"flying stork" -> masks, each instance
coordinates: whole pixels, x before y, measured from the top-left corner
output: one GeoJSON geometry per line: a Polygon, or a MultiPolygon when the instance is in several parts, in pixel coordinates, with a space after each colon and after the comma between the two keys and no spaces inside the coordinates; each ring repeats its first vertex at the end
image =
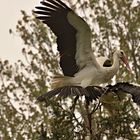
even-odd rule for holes
{"type": "Polygon", "coordinates": [[[117,72],[119,68],[120,63],[120,59],[121,60],[125,63],[127,68],[130,69],[127,58],[123,50],[116,50],[113,55],[113,64],[110,66],[106,66],[105,64],[108,60],[108,59],[101,63],[96,58],[92,51],[91,42],[91,30],[87,23],[80,17],[71,9],[61,1],[59,0],[45,0],[41,2],[42,6],[40,6],[36,7],[37,11],[33,11],[37,14],[37,18],[41,20],[43,23],[47,24],[57,37],[57,40],[58,50],[60,54],[60,65],[62,69],[64,76],[58,76],[54,77],[53,84],[52,84],[54,88],[56,88],[66,86],[80,86],[84,88],[88,86],[95,85],[99,85],[105,83],[107,83],[117,72]]]}
{"type": "Polygon", "coordinates": [[[45,0],[40,3],[43,5],[35,7],[38,10],[35,10],[36,18],[40,20],[44,23],[48,25],[53,32],[57,37],[57,48],[59,52],[60,56],[60,66],[62,69],[63,75],[55,76],[53,80],[53,84],[52,85],[54,89],[53,90],[42,95],[37,100],[42,100],[45,96],[50,97],[54,96],[58,94],[61,96],[67,97],[69,95],[85,95],[89,100],[96,99],[101,96],[101,94],[110,91],[121,91],[126,92],[132,95],[135,102],[140,105],[140,87],[127,83],[120,83],[113,86],[109,86],[106,92],[106,87],[101,88],[99,85],[108,82],[117,72],[119,68],[121,59],[130,71],[129,63],[128,65],[128,60],[123,50],[116,50],[113,55],[113,64],[111,64],[110,60],[104,57],[96,58],[92,51],[91,42],[91,32],[90,28],[86,22],[80,17],[71,9],[60,0],[45,0]]]}

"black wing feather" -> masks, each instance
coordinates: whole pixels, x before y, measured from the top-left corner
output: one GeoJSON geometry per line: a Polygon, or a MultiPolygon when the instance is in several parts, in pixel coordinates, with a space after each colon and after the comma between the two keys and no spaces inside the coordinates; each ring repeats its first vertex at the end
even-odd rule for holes
{"type": "Polygon", "coordinates": [[[55,89],[40,96],[38,98],[39,101],[44,101],[42,100],[46,97],[50,98],[56,95],[60,96],[61,97],[65,98],[69,96],[82,96],[84,95],[89,102],[93,100],[95,100],[99,99],[102,95],[107,94],[111,91],[112,92],[117,93],[115,94],[119,94],[119,92],[124,92],[132,95],[132,97],[133,101],[139,105],[140,105],[140,86],[137,86],[129,83],[123,82],[119,83],[118,83],[114,85],[109,85],[106,87],[88,86],[90,87],[83,88],[79,86],[67,86],[56,89],[55,89]]]}
{"type": "Polygon", "coordinates": [[[104,62],[103,67],[111,67],[112,65],[112,64],[111,60],[108,59],[104,62]]]}
{"type": "MultiPolygon", "coordinates": [[[[89,86],[87,87],[86,88],[88,94],[88,98],[91,100],[97,100],[104,92],[104,88],[101,87],[89,86]]],[[[87,96],[87,95],[86,94],[86,96],[87,96]]]]}
{"type": "Polygon", "coordinates": [[[78,67],[76,63],[75,57],[76,51],[76,32],[77,32],[75,28],[68,23],[67,16],[68,12],[72,11],[71,9],[62,2],[59,0],[46,0],[40,3],[43,5],[35,8],[38,10],[34,11],[38,16],[36,17],[41,20],[43,23],[47,24],[57,37],[58,50],[60,54],[60,65],[65,76],[72,76],[78,71],[78,67]]]}
{"type": "Polygon", "coordinates": [[[138,86],[125,82],[121,83],[117,83],[117,84],[113,86],[109,86],[109,90],[114,91],[122,91],[132,95],[132,97],[133,101],[139,105],[140,105],[140,86],[138,86]]]}

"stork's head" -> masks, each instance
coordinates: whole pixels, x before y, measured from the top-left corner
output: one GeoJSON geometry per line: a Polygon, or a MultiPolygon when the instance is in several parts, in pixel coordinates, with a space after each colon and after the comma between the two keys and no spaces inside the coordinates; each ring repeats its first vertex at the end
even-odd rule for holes
{"type": "Polygon", "coordinates": [[[131,71],[131,69],[129,65],[127,56],[126,55],[123,50],[117,50],[116,53],[121,60],[122,60],[125,65],[126,65],[127,69],[131,71]]]}

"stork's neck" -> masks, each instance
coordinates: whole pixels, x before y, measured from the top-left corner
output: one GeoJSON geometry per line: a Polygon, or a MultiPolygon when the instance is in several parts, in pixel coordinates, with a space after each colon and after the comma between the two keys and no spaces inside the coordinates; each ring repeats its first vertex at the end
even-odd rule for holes
{"type": "Polygon", "coordinates": [[[120,59],[117,54],[118,53],[114,53],[113,56],[113,64],[110,70],[111,72],[115,74],[115,72],[116,74],[119,68],[120,63],[120,59]]]}

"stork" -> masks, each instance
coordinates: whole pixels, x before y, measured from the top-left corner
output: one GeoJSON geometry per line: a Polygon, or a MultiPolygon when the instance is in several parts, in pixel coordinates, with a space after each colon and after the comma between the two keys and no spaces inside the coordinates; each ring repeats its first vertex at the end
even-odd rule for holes
{"type": "Polygon", "coordinates": [[[92,53],[91,40],[91,32],[90,28],[86,22],[80,17],[71,9],[60,0],[45,0],[41,2],[42,6],[36,7],[37,11],[33,11],[38,15],[36,17],[44,23],[47,24],[57,37],[57,43],[58,47],[57,48],[60,54],[60,66],[63,72],[63,75],[55,76],[53,82],[54,89],[38,97],[38,100],[41,101],[46,97],[50,98],[56,95],[66,97],[70,95],[84,95],[90,101],[95,100],[103,95],[104,95],[111,91],[114,92],[124,92],[132,95],[133,101],[140,105],[140,86],[123,82],[103,87],[99,87],[99,85],[108,82],[116,74],[118,70],[120,65],[120,61],[122,60],[128,69],[131,70],[128,63],[128,60],[123,50],[116,50],[113,55],[113,65],[108,58],[102,57],[95,57],[94,53],[92,53]]]}
{"type": "Polygon", "coordinates": [[[47,24],[57,37],[57,43],[58,47],[57,47],[60,54],[60,66],[62,69],[64,75],[59,76],[55,76],[53,82],[52,86],[55,88],[66,86],[80,86],[84,88],[85,88],[92,85],[96,86],[101,84],[106,83],[116,74],[119,68],[120,64],[120,60],[122,60],[125,64],[128,69],[130,69],[127,58],[123,50],[116,50],[113,55],[113,64],[108,66],[107,67],[105,63],[109,60],[108,59],[103,61],[105,62],[100,63],[100,59],[97,59],[92,51],[91,42],[91,30],[87,23],[80,17],[71,9],[61,1],[59,0],[46,0],[41,2],[42,6],[40,6],[36,7],[37,11],[33,11],[38,15],[36,17],[42,21],[43,23],[47,24]]]}

